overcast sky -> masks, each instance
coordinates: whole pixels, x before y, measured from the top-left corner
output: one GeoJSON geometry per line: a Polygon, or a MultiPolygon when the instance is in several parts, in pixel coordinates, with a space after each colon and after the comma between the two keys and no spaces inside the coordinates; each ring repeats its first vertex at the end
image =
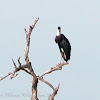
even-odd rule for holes
{"type": "MultiPolygon", "coordinates": [[[[60,83],[60,88],[57,95],[56,94],[55,100],[100,100],[100,44],[99,46],[100,40],[100,0],[1,0],[0,3],[0,60],[0,76],[3,76],[14,69],[13,64],[11,61],[12,57],[18,66],[17,60],[20,55],[21,59],[21,63],[24,64],[24,57],[25,37],[24,28],[28,28],[34,21],[36,17],[40,18],[33,31],[31,36],[31,40],[29,56],[30,60],[32,63],[33,68],[37,75],[38,75],[49,69],[55,65],[60,62],[61,56],[57,45],[54,40],[58,26],[61,26],[62,32],[69,40],[71,44],[72,48],[71,54],[71,58],[68,65],[63,67],[63,70],[55,72],[51,74],[43,77],[48,81],[55,87],[60,83]]],[[[23,99],[26,100],[30,100],[31,88],[31,77],[23,71],[20,71],[18,76],[11,81],[9,77],[2,81],[0,81],[0,100],[19,100],[23,99]]],[[[47,100],[48,96],[52,93],[52,89],[41,82],[39,82],[38,87],[38,96],[40,100],[47,100]]]]}

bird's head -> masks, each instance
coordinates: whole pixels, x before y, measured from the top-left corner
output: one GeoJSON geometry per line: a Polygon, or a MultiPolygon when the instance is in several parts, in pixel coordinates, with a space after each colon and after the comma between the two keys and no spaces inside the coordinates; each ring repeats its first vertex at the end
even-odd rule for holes
{"type": "Polygon", "coordinates": [[[56,36],[59,36],[61,33],[61,27],[59,25],[58,28],[56,36]]]}

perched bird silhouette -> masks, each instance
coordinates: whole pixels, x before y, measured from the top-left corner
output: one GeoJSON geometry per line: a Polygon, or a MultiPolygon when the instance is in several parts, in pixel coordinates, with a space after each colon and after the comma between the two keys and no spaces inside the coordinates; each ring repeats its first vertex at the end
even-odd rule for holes
{"type": "Polygon", "coordinates": [[[69,40],[62,34],[61,33],[61,27],[58,27],[57,33],[55,38],[55,42],[58,43],[59,48],[61,53],[61,57],[62,55],[60,63],[61,63],[62,59],[63,57],[63,60],[64,58],[63,63],[65,59],[66,63],[69,59],[70,61],[71,50],[71,46],[69,40]]]}

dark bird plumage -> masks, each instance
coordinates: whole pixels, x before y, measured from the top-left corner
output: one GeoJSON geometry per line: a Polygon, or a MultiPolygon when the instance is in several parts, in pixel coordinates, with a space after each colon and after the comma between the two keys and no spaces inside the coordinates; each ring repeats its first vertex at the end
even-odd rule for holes
{"type": "Polygon", "coordinates": [[[58,43],[59,48],[61,53],[62,58],[67,62],[70,58],[71,52],[71,46],[69,41],[64,35],[59,32],[61,32],[61,28],[59,27],[58,26],[57,36],[55,38],[55,42],[58,43]]]}

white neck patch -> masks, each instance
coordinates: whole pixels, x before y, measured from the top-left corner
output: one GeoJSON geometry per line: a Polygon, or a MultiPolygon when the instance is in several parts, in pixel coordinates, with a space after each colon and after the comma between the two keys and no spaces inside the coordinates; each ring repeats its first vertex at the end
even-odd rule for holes
{"type": "Polygon", "coordinates": [[[57,32],[56,36],[59,36],[61,34],[59,30],[57,30],[57,32]]]}

